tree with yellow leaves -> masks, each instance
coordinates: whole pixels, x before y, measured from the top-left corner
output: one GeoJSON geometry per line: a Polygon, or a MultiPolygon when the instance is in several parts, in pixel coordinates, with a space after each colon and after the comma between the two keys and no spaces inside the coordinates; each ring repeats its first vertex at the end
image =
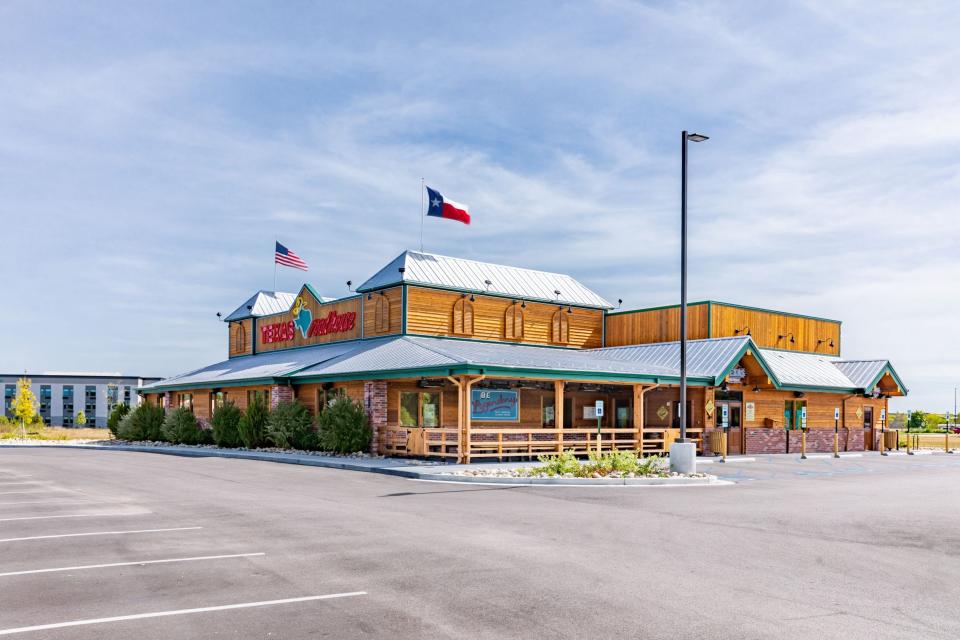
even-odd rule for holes
{"type": "Polygon", "coordinates": [[[31,381],[25,377],[18,379],[17,384],[16,395],[13,404],[13,410],[14,416],[20,419],[21,425],[21,438],[26,439],[26,424],[32,423],[37,413],[37,405],[36,398],[30,387],[31,381]]]}

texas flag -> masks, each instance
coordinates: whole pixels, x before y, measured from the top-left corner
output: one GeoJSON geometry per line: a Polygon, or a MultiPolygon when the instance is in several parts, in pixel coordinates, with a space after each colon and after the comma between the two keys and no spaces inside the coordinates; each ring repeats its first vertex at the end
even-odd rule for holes
{"type": "Polygon", "coordinates": [[[429,199],[428,204],[427,215],[437,217],[459,221],[468,225],[470,224],[470,217],[467,205],[461,204],[445,198],[436,190],[426,187],[429,199]]]}

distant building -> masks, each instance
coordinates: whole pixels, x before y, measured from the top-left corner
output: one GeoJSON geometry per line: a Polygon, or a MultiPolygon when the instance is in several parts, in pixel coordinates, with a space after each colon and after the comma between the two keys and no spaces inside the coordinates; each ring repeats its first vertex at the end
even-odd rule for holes
{"type": "Polygon", "coordinates": [[[116,405],[122,403],[134,408],[139,403],[138,388],[161,379],[156,377],[125,376],[113,373],[91,373],[52,372],[41,374],[0,374],[0,381],[4,394],[4,416],[13,418],[13,404],[16,393],[17,380],[26,376],[31,382],[31,388],[39,404],[38,411],[46,425],[76,427],[76,415],[82,411],[87,419],[86,427],[106,427],[108,416],[116,405]]]}

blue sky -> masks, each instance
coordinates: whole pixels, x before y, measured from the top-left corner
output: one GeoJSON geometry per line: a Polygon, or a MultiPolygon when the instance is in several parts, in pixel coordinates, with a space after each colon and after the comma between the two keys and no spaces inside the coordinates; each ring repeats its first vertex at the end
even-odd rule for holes
{"type": "MultiPolygon", "coordinates": [[[[945,411],[960,380],[957,204],[960,200],[960,86],[953,80],[960,65],[960,18],[950,2],[551,2],[420,3],[230,2],[7,2],[0,4],[0,253],[5,309],[0,316],[0,370],[116,370],[145,375],[172,375],[225,357],[226,331],[214,314],[231,311],[256,289],[272,287],[272,243],[277,237],[312,264],[308,278],[324,295],[340,295],[419,239],[420,176],[450,197],[471,206],[473,226],[427,220],[426,248],[435,252],[571,273],[608,298],[632,308],[676,302],[678,277],[679,131],[705,131],[712,139],[691,149],[691,299],[718,299],[842,319],[844,356],[891,358],[914,393],[894,407],[945,411]]],[[[300,271],[280,275],[280,289],[293,290],[301,283],[300,271]]]]}

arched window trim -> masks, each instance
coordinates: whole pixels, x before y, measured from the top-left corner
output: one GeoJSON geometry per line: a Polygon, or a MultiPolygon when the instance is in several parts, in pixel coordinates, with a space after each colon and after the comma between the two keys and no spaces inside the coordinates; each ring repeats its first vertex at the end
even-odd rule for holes
{"type": "Polygon", "coordinates": [[[551,337],[553,342],[560,344],[569,344],[569,314],[562,308],[556,311],[552,317],[552,333],[551,337]]]}
{"type": "Polygon", "coordinates": [[[246,350],[246,333],[245,328],[242,322],[238,322],[234,329],[234,351],[237,353],[244,353],[246,350]]]}
{"type": "Polygon", "coordinates": [[[388,332],[390,329],[390,300],[382,294],[377,297],[375,304],[375,330],[378,332],[388,332]]]}
{"type": "Polygon", "coordinates": [[[472,336],[474,333],[474,321],[475,315],[472,302],[465,298],[461,298],[454,304],[452,314],[452,330],[454,334],[472,336]]]}
{"type": "Polygon", "coordinates": [[[506,309],[504,317],[504,335],[506,339],[522,340],[524,336],[524,314],[523,309],[520,303],[514,302],[506,309]]]}

